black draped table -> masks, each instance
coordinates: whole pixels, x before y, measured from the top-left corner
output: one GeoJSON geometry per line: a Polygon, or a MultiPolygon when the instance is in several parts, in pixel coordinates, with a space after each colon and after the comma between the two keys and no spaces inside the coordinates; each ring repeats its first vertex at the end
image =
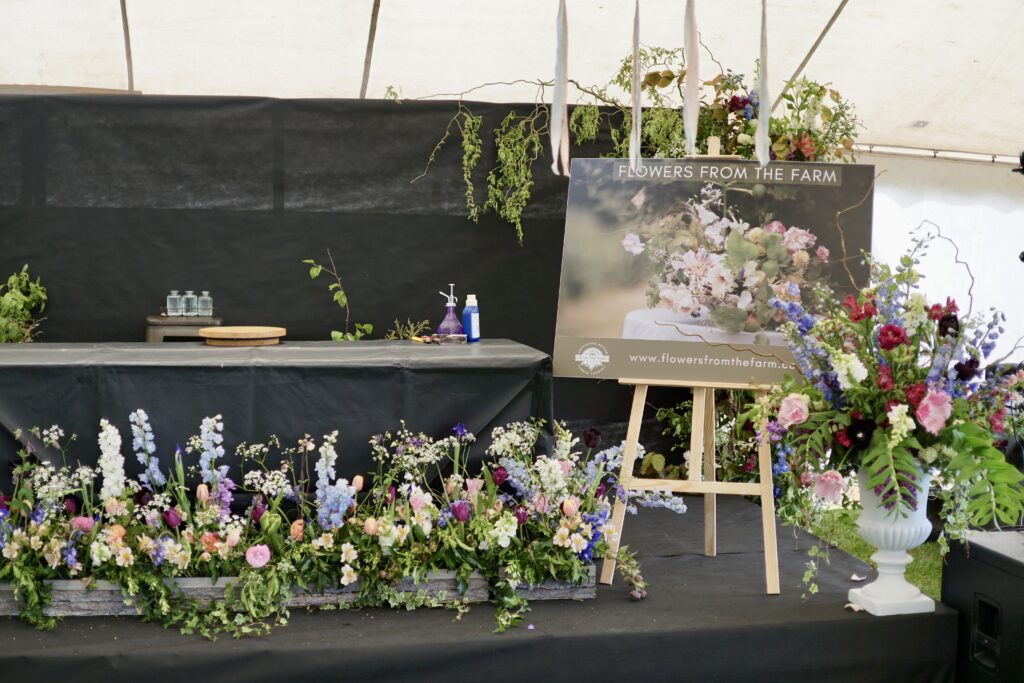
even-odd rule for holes
{"type": "Polygon", "coordinates": [[[150,416],[158,451],[166,467],[176,446],[197,432],[204,416],[223,415],[229,463],[235,443],[260,441],[274,433],[289,445],[307,433],[317,438],[339,429],[339,472],[347,476],[371,468],[368,440],[373,434],[399,428],[403,418],[410,429],[442,437],[459,421],[480,437],[473,454],[481,456],[492,426],[532,417],[552,420],[551,360],[547,354],[509,340],[485,340],[478,344],[437,346],[402,341],[318,342],[287,342],[277,347],[223,348],[194,343],[25,344],[0,346],[0,457],[10,463],[18,447],[14,431],[56,424],[79,437],[70,455],[83,463],[96,462],[98,423],[104,417],[121,430],[129,473],[142,468],[130,455],[129,413],[142,407],[150,416]]]}

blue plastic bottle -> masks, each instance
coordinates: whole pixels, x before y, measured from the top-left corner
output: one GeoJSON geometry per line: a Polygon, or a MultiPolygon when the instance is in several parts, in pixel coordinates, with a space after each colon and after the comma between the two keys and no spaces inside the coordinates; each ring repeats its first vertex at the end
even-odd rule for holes
{"type": "Polygon", "coordinates": [[[467,342],[471,343],[480,341],[480,317],[476,294],[468,294],[466,301],[466,305],[463,310],[462,315],[462,324],[463,330],[467,337],[467,342]]]}

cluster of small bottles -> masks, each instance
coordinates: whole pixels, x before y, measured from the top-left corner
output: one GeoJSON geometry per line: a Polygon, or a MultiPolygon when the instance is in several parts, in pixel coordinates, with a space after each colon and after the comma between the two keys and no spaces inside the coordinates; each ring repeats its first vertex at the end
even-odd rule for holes
{"type": "Polygon", "coordinates": [[[202,291],[198,297],[193,290],[186,290],[185,295],[180,295],[178,290],[171,290],[166,300],[166,315],[171,316],[198,316],[211,317],[213,313],[213,301],[209,291],[202,291]]]}

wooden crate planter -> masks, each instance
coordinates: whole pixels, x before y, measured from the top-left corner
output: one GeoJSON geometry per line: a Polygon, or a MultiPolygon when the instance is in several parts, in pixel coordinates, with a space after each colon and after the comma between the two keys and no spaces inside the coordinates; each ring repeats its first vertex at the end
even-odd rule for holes
{"type": "MultiPolygon", "coordinates": [[[[133,600],[124,598],[118,585],[107,581],[95,581],[91,590],[81,580],[54,580],[46,582],[52,587],[52,601],[43,612],[49,616],[138,616],[133,600]]],[[[459,598],[471,602],[486,602],[489,598],[488,584],[483,576],[475,572],[470,576],[466,592],[460,596],[457,589],[456,573],[452,571],[437,571],[429,574],[417,585],[410,576],[404,579],[395,587],[398,592],[425,592],[438,596],[442,591],[449,600],[459,598]]],[[[223,577],[214,582],[205,577],[186,578],[164,579],[168,584],[176,586],[186,595],[204,604],[223,598],[226,587],[238,577],[223,577]]],[[[322,593],[309,593],[296,588],[288,606],[294,608],[346,604],[352,602],[358,595],[361,586],[356,582],[346,587],[328,588],[322,593]]],[[[0,616],[14,616],[19,614],[20,606],[8,584],[0,584],[0,616]]]]}
{"type": "Polygon", "coordinates": [[[564,582],[551,579],[539,585],[527,585],[519,586],[516,590],[516,595],[529,601],[558,600],[580,600],[596,598],[596,578],[595,565],[590,565],[587,576],[581,584],[577,585],[570,582],[564,582]]]}

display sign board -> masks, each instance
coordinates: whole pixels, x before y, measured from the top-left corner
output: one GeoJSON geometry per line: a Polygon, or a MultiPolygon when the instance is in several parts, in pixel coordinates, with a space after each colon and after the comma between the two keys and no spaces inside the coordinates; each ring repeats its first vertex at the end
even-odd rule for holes
{"type": "Polygon", "coordinates": [[[839,297],[868,281],[862,254],[870,249],[874,167],[862,165],[773,162],[766,167],[745,160],[699,159],[646,159],[635,170],[623,159],[574,159],[571,168],[553,366],[557,376],[642,380],[767,384],[779,381],[785,373],[797,374],[780,328],[789,319],[800,319],[801,311],[815,312],[815,288],[830,287],[839,297]]]}

